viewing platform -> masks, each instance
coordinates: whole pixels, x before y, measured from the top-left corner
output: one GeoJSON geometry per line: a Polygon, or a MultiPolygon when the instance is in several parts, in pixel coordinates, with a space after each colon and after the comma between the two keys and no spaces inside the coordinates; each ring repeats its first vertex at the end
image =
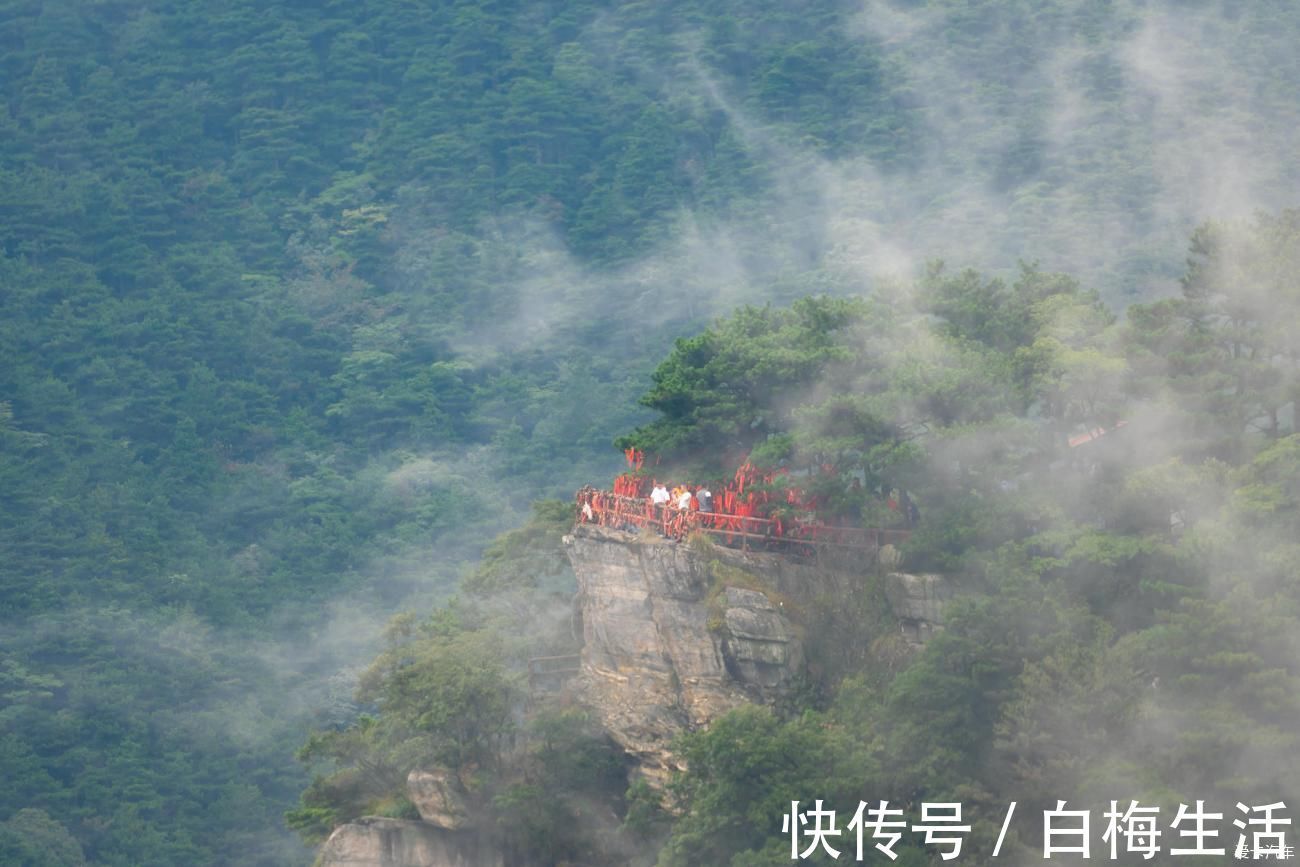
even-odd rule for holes
{"type": "Polygon", "coordinates": [[[576,493],[576,521],[580,524],[591,524],[634,532],[650,530],[670,539],[682,540],[694,532],[702,533],[722,544],[743,549],[809,551],[824,547],[875,551],[887,544],[898,545],[910,538],[910,530],[837,526],[809,520],[771,518],[696,509],[684,509],[668,504],[656,505],[645,497],[630,497],[585,486],[576,493]]]}

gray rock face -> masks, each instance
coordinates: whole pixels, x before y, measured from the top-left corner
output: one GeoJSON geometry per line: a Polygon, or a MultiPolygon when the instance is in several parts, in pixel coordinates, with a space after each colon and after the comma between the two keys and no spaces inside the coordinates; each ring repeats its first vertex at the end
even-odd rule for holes
{"type": "MultiPolygon", "coordinates": [[[[849,601],[868,591],[867,573],[876,568],[874,557],[859,552],[841,553],[836,561],[819,563],[791,556],[740,551],[716,545],[699,547],[592,525],[579,525],[566,540],[566,549],[577,576],[584,643],[576,686],[580,700],[594,710],[609,734],[635,761],[652,786],[662,783],[679,764],[667,746],[677,734],[703,727],[724,713],[746,702],[771,703],[789,690],[805,668],[803,629],[794,611],[817,597],[849,601]]],[[[920,644],[942,624],[942,606],[952,591],[942,576],[889,574],[886,595],[909,641],[920,644]]]]}
{"type": "Polygon", "coordinates": [[[411,771],[407,779],[408,798],[416,807],[423,821],[448,830],[460,829],[468,825],[469,813],[465,800],[465,792],[460,780],[455,773],[445,768],[432,768],[411,771]]]}
{"type": "Polygon", "coordinates": [[[942,628],[944,605],[953,593],[951,583],[944,576],[933,574],[912,574],[895,572],[886,575],[885,588],[886,596],[905,636],[914,643],[923,643],[936,631],[942,628]]]}
{"type": "Polygon", "coordinates": [[[568,539],[568,553],[578,579],[584,638],[578,688],[584,702],[595,710],[612,738],[638,761],[641,771],[653,785],[662,782],[678,764],[666,747],[676,734],[705,726],[720,715],[746,702],[770,702],[780,695],[803,670],[804,654],[798,625],[762,591],[730,587],[715,593],[714,562],[759,578],[777,594],[797,598],[832,579],[825,573],[778,555],[740,552],[722,547],[696,550],[689,545],[599,527],[579,526],[568,539]]]}
{"type": "Polygon", "coordinates": [[[792,675],[802,669],[802,641],[791,629],[791,625],[782,612],[761,592],[729,586],[725,591],[726,608],[724,618],[726,636],[723,642],[723,653],[730,671],[740,681],[772,692],[786,686],[792,675]]]}
{"type": "Polygon", "coordinates": [[[501,853],[480,844],[475,835],[438,828],[425,822],[374,817],[365,817],[335,829],[323,846],[316,861],[316,867],[503,867],[504,860],[501,853]]]}

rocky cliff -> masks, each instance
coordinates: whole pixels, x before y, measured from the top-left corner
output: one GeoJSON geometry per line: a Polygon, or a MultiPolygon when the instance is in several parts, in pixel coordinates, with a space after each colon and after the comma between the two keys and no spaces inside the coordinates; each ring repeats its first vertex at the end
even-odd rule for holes
{"type": "Polygon", "coordinates": [[[888,574],[884,585],[886,598],[903,635],[913,644],[923,644],[937,629],[941,629],[944,621],[944,606],[954,593],[951,583],[942,575],[892,572],[888,574]]]}
{"type": "Polygon", "coordinates": [[[317,867],[502,867],[504,861],[501,853],[488,845],[483,845],[473,834],[449,830],[427,822],[375,817],[365,817],[337,828],[323,846],[316,862],[317,867]]]}
{"type": "MultiPolygon", "coordinates": [[[[594,710],[613,739],[626,750],[651,784],[663,783],[677,765],[668,745],[680,732],[697,729],[743,702],[776,702],[805,676],[805,628],[805,614],[815,599],[849,600],[855,595],[870,592],[867,576],[877,568],[871,552],[852,552],[832,562],[788,555],[739,551],[702,541],[688,543],[582,524],[565,541],[577,579],[584,641],[576,687],[580,700],[594,710]]],[[[905,612],[900,625],[908,639],[921,640],[940,624],[943,587],[923,580],[928,596],[906,579],[922,576],[890,576],[900,588],[894,595],[905,612]]]]}
{"type": "MultiPolygon", "coordinates": [[[[895,552],[850,551],[833,558],[739,551],[700,539],[684,542],[581,524],[564,541],[579,584],[576,602],[583,639],[578,675],[569,685],[652,785],[661,785],[679,765],[669,747],[677,734],[700,728],[742,703],[777,703],[810,675],[809,654],[828,608],[845,612],[850,631],[858,624],[853,612],[888,609],[900,647],[917,646],[941,626],[951,587],[942,576],[902,573],[895,552]],[[887,570],[883,581],[872,579],[887,570]]],[[[320,852],[316,867],[503,867],[506,858],[475,827],[464,784],[449,770],[431,768],[410,773],[407,794],[422,816],[420,821],[368,817],[337,828],[320,852]]]]}
{"type": "Polygon", "coordinates": [[[315,867],[502,867],[505,857],[472,823],[463,785],[455,773],[442,767],[411,771],[407,780],[407,795],[420,814],[420,820],[365,817],[336,828],[320,850],[315,867]]]}

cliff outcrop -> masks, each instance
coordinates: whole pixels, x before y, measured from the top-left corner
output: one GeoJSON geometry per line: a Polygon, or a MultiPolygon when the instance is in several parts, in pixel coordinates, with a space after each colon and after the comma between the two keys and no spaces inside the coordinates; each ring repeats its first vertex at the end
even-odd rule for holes
{"type": "MultiPolygon", "coordinates": [[[[877,612],[880,619],[853,637],[858,640],[891,634],[897,652],[908,654],[942,626],[944,605],[953,593],[949,582],[939,575],[914,575],[898,571],[898,555],[890,548],[878,559],[872,550],[845,550],[837,556],[739,551],[698,537],[686,542],[583,524],[564,539],[577,580],[576,612],[580,618],[583,643],[576,678],[566,669],[563,680],[651,784],[660,787],[680,764],[669,747],[679,734],[704,727],[728,711],[747,703],[776,704],[817,674],[817,649],[858,629],[860,612],[877,612]]],[[[413,771],[407,779],[408,796],[422,820],[367,817],[337,828],[320,851],[316,867],[503,867],[506,859],[477,825],[465,784],[450,770],[432,768],[413,771]]]]}
{"type": "Polygon", "coordinates": [[[407,779],[407,795],[420,814],[420,820],[377,817],[364,817],[336,828],[321,848],[314,867],[503,867],[503,853],[474,826],[464,786],[459,777],[450,770],[435,767],[411,771],[407,779]]]}
{"type": "MultiPolygon", "coordinates": [[[[651,784],[661,784],[678,765],[668,746],[680,732],[698,729],[745,702],[775,703],[795,688],[806,675],[805,630],[818,624],[805,622],[809,608],[828,599],[848,603],[858,594],[873,592],[867,577],[877,569],[871,552],[849,551],[832,562],[791,555],[740,551],[700,540],[680,544],[648,533],[639,534],[580,524],[565,541],[577,579],[584,643],[575,688],[581,701],[593,709],[612,738],[628,753],[651,784]]],[[[915,603],[907,591],[894,594],[905,607],[904,635],[918,641],[938,626],[939,596],[948,591],[928,583],[930,608],[915,603]]]]}
{"type": "Polygon", "coordinates": [[[364,817],[336,828],[323,846],[316,861],[316,867],[502,867],[504,860],[500,851],[482,843],[474,833],[450,830],[424,821],[371,817],[364,817]]]}
{"type": "Polygon", "coordinates": [[[944,621],[944,606],[954,593],[951,583],[943,575],[892,572],[886,576],[884,587],[886,598],[904,636],[913,644],[923,644],[936,630],[941,629],[944,621]]]}

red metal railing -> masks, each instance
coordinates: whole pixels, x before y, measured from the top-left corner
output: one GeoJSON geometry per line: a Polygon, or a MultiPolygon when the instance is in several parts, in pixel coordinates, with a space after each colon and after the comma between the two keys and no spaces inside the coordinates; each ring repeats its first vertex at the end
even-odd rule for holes
{"type": "Polygon", "coordinates": [[[898,544],[910,537],[910,530],[899,529],[839,527],[806,520],[784,520],[679,508],[667,504],[655,505],[647,498],[633,498],[585,487],[577,492],[577,521],[622,529],[651,529],[666,537],[679,540],[696,531],[703,532],[730,545],[748,547],[750,543],[766,543],[776,547],[783,545],[801,545],[877,549],[886,544],[898,544]]]}

